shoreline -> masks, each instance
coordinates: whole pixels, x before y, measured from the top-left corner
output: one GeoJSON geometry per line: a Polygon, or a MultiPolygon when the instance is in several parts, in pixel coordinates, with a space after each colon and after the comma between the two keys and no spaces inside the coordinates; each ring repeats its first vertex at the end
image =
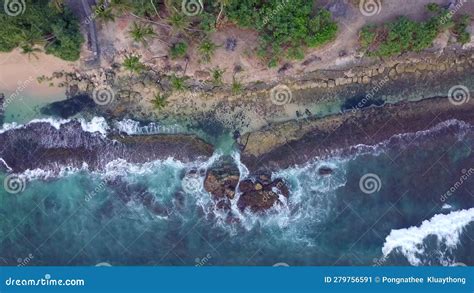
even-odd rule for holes
{"type": "Polygon", "coordinates": [[[447,98],[438,97],[414,102],[405,102],[360,110],[354,113],[348,112],[319,119],[307,119],[302,122],[289,121],[269,128],[244,135],[241,139],[242,161],[253,173],[270,170],[283,169],[296,165],[301,165],[315,158],[330,155],[336,152],[350,151],[350,149],[358,145],[374,146],[397,135],[424,131],[449,120],[457,120],[474,125],[474,103],[470,102],[459,106],[452,105],[447,98]]]}

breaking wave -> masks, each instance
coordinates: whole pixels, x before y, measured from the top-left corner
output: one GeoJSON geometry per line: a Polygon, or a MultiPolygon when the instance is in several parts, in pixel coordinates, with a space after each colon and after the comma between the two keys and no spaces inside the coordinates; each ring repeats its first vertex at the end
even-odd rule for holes
{"type": "Polygon", "coordinates": [[[400,252],[406,257],[410,264],[416,266],[429,264],[429,260],[425,260],[428,248],[426,242],[427,238],[432,235],[436,238],[436,250],[437,256],[441,264],[446,265],[451,265],[456,262],[448,255],[457,247],[460,241],[460,237],[467,225],[474,221],[474,208],[466,210],[454,211],[448,214],[437,214],[430,219],[423,221],[420,226],[394,230],[386,237],[382,250],[384,257],[386,257],[393,252],[400,252]]]}

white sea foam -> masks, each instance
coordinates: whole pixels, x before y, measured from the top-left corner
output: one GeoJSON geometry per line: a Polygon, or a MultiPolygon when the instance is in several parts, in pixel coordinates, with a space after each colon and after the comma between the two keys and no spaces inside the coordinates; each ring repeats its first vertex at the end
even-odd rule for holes
{"type": "MultiPolygon", "coordinates": [[[[409,145],[425,137],[432,135],[449,127],[455,126],[459,127],[461,131],[456,134],[458,139],[462,140],[468,131],[472,130],[472,125],[456,119],[451,119],[439,123],[428,129],[415,132],[411,132],[396,134],[385,140],[372,145],[362,144],[353,145],[348,149],[354,151],[350,153],[354,156],[358,156],[366,154],[370,154],[374,156],[377,156],[385,152],[387,148],[390,144],[399,140],[404,140],[410,143],[406,144],[409,145]]],[[[323,158],[336,157],[344,157],[347,152],[347,149],[335,149],[328,155],[323,158]]]]}
{"type": "Polygon", "coordinates": [[[28,169],[18,175],[28,181],[39,180],[57,179],[71,175],[81,171],[87,171],[89,168],[87,164],[83,162],[81,168],[75,168],[68,166],[57,165],[53,170],[44,170],[39,168],[33,169],[28,169]]]}
{"type": "Polygon", "coordinates": [[[12,171],[12,168],[7,164],[3,158],[0,158],[0,162],[6,167],[8,171],[12,171]]]}
{"type": "Polygon", "coordinates": [[[438,243],[443,243],[449,252],[455,249],[459,243],[461,234],[466,226],[474,220],[474,208],[466,210],[454,211],[448,214],[438,214],[428,220],[423,221],[419,227],[413,227],[402,229],[392,230],[386,238],[382,251],[385,258],[393,251],[399,251],[405,256],[411,265],[417,266],[423,264],[421,257],[425,251],[425,247],[423,242],[429,235],[433,235],[437,237],[438,243]]]}
{"type": "Polygon", "coordinates": [[[114,127],[119,131],[125,133],[129,135],[140,135],[163,134],[174,134],[182,132],[181,126],[177,125],[163,125],[158,123],[152,122],[146,125],[141,125],[141,123],[137,121],[129,119],[114,122],[114,127]]]}
{"type": "Polygon", "coordinates": [[[163,165],[167,165],[172,166],[178,169],[182,169],[186,167],[186,164],[176,159],[170,157],[165,160],[157,160],[141,164],[131,163],[123,159],[117,159],[107,163],[103,171],[93,172],[97,174],[105,177],[110,178],[121,176],[126,176],[130,174],[139,175],[139,176],[149,174],[155,172],[156,168],[163,165]]]}
{"type": "MultiPolygon", "coordinates": [[[[9,123],[4,123],[0,130],[0,134],[10,130],[20,129],[24,128],[29,125],[40,123],[48,123],[53,127],[59,130],[61,126],[75,120],[73,119],[65,119],[53,118],[46,118],[36,119],[32,120],[26,124],[19,124],[15,122],[9,123]]],[[[92,121],[87,121],[81,118],[79,119],[74,119],[79,122],[80,122],[82,130],[87,132],[94,133],[99,133],[103,135],[106,135],[109,129],[109,127],[104,117],[95,117],[90,120],[92,121]]]]}

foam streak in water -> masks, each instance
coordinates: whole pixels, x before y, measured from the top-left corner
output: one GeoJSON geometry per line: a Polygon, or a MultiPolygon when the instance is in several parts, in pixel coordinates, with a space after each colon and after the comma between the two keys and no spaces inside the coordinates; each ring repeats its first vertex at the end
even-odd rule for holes
{"type": "MultiPolygon", "coordinates": [[[[35,119],[26,124],[18,124],[14,122],[12,123],[5,123],[1,129],[0,128],[0,133],[4,133],[4,132],[12,130],[21,129],[31,124],[42,123],[47,123],[59,130],[61,126],[70,122],[74,120],[68,119],[45,118],[43,119],[35,119]]],[[[103,135],[106,135],[109,129],[109,127],[104,117],[95,117],[89,122],[83,119],[77,119],[80,123],[83,130],[87,132],[93,133],[97,132],[103,135]]]]}
{"type": "Polygon", "coordinates": [[[466,226],[474,220],[474,208],[466,210],[455,211],[448,214],[438,214],[428,220],[423,221],[419,227],[413,227],[402,229],[394,230],[386,237],[384,245],[382,249],[383,254],[386,258],[392,252],[396,250],[400,251],[407,258],[411,265],[417,266],[422,264],[420,257],[425,251],[423,241],[430,235],[435,235],[439,242],[443,242],[449,250],[455,249],[459,242],[460,236],[466,226]]]}

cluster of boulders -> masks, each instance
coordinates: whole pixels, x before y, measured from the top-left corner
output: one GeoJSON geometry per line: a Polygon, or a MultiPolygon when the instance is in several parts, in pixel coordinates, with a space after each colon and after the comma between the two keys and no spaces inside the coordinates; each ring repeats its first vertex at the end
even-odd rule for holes
{"type": "Polygon", "coordinates": [[[259,175],[254,178],[240,181],[240,173],[238,168],[231,158],[225,157],[215,163],[208,171],[204,184],[204,188],[210,193],[219,209],[229,210],[231,207],[231,201],[236,199],[236,194],[239,194],[237,205],[240,211],[249,210],[256,213],[265,211],[277,204],[281,204],[280,196],[289,197],[289,190],[285,183],[282,179],[278,179],[272,180],[269,175],[259,175]]]}

